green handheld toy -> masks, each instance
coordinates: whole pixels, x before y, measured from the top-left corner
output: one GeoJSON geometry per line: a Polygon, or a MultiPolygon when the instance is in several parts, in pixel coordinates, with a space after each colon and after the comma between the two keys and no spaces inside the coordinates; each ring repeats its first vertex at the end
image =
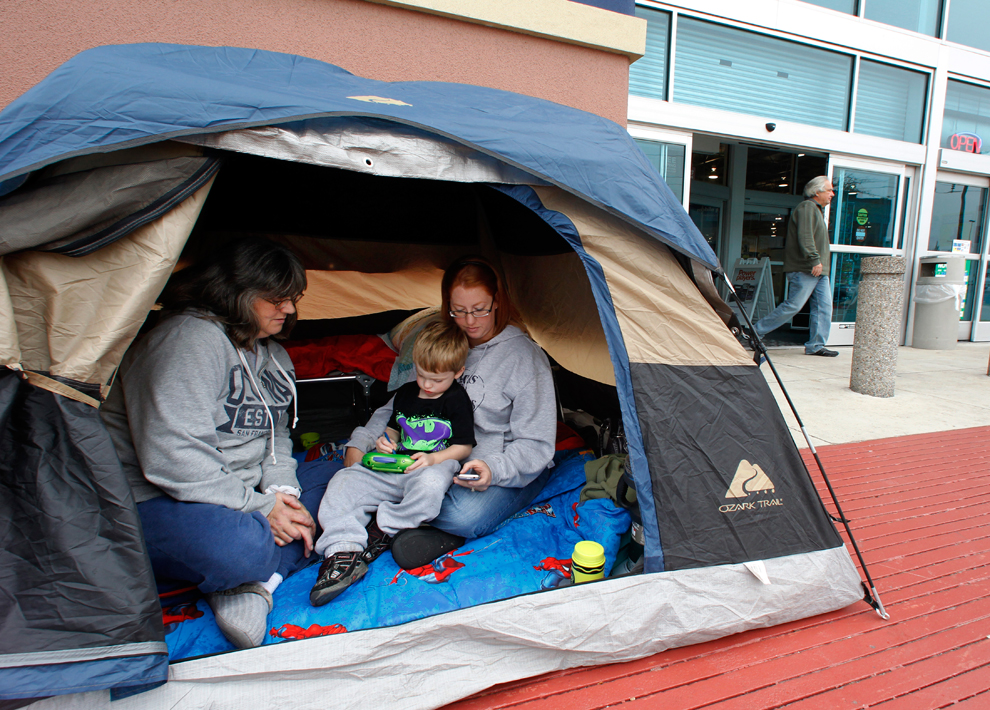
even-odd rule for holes
{"type": "Polygon", "coordinates": [[[414,463],[414,459],[408,455],[398,454],[387,454],[376,452],[369,452],[363,456],[361,463],[365,467],[378,472],[397,473],[404,473],[407,468],[414,463]]]}

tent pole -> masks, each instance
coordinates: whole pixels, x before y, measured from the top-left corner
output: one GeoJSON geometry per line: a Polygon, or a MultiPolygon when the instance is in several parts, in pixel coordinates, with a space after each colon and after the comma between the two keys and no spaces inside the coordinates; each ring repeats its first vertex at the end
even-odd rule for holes
{"type": "Polygon", "coordinates": [[[738,329],[741,336],[751,342],[754,350],[754,360],[758,366],[765,360],[770,367],[812,453],[838,513],[838,517],[829,515],[835,521],[842,523],[855,552],[867,581],[863,584],[866,592],[865,600],[883,619],[888,620],[889,616],[881,601],[862,554],[850,527],[850,522],[844,514],[835,491],[826,472],[822,461],[810,438],[797,410],[784,385],[780,376],[769,357],[765,344],[757,333],[743,304],[725,273],[720,271],[719,273],[739,307],[739,311],[746,324],[745,328],[738,329]]]}

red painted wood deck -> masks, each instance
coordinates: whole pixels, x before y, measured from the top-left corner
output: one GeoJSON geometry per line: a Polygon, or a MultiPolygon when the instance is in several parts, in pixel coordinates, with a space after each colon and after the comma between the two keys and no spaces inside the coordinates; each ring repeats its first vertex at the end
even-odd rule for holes
{"type": "MultiPolygon", "coordinates": [[[[559,672],[495,687],[449,706],[445,710],[481,710],[592,709],[620,706],[625,710],[708,708],[750,710],[776,708],[825,710],[876,707],[891,710],[990,708],[990,427],[976,428],[824,447],[818,450],[891,620],[885,621],[863,602],[829,614],[665,652],[633,662],[559,672]]],[[[810,452],[803,452],[829,510],[835,512],[810,452]]]]}

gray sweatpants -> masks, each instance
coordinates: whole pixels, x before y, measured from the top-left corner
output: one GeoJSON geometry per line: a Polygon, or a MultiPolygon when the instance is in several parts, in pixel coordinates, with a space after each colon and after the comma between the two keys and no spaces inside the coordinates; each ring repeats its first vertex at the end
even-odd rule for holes
{"type": "Polygon", "coordinates": [[[377,509],[377,525],[387,534],[394,535],[401,530],[414,528],[435,518],[439,513],[444,496],[460,466],[458,461],[444,461],[439,464],[416,470],[411,473],[397,474],[374,472],[358,464],[338,471],[331,479],[320,504],[318,518],[323,531],[315,546],[316,552],[322,556],[345,551],[363,551],[367,544],[366,526],[377,509]]]}

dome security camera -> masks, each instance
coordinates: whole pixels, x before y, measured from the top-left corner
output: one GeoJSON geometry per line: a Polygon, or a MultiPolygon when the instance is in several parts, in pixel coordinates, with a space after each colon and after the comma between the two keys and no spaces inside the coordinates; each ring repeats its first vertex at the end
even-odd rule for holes
{"type": "Polygon", "coordinates": [[[773,132],[776,128],[776,124],[771,122],[767,123],[766,123],[765,127],[768,132],[773,132]]]}

